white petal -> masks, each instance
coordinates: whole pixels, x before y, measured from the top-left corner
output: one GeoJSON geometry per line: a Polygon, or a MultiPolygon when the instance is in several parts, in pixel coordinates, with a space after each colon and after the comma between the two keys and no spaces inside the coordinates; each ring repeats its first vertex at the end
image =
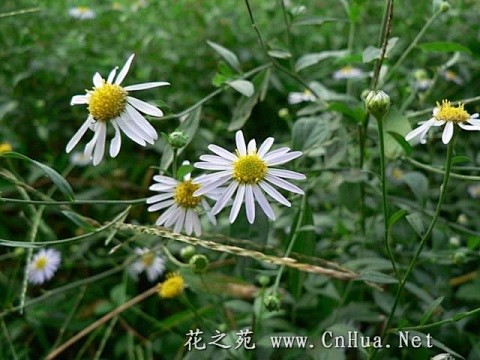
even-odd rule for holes
{"type": "Polygon", "coordinates": [[[118,69],[118,66],[117,66],[113,68],[109,75],[107,79],[107,83],[110,84],[112,84],[113,81],[115,76],[118,69]]]}
{"type": "Polygon", "coordinates": [[[290,150],[291,149],[287,147],[283,147],[272,151],[265,154],[262,159],[265,161],[267,161],[280,155],[288,153],[290,150]]]}
{"type": "Polygon", "coordinates": [[[194,162],[194,167],[206,170],[225,170],[232,169],[232,165],[230,164],[216,164],[208,162],[196,162],[195,164],[194,162]]]}
{"type": "Polygon", "coordinates": [[[274,138],[270,137],[266,139],[265,139],[263,143],[261,145],[257,153],[261,158],[268,152],[273,144],[274,140],[274,138]]]}
{"type": "Polygon", "coordinates": [[[171,199],[172,200],[168,200],[157,203],[148,207],[148,211],[150,212],[154,212],[159,210],[170,206],[174,204],[175,202],[175,200],[171,199]]]}
{"type": "Polygon", "coordinates": [[[252,154],[256,153],[257,148],[256,147],[256,143],[255,139],[251,139],[248,144],[247,150],[248,154],[252,154]]]}
{"type": "MultiPolygon", "coordinates": [[[[458,123],[458,124],[461,128],[466,130],[469,131],[479,131],[480,129],[480,125],[476,125],[472,124],[473,125],[467,125],[463,123],[458,123]]],[[[467,122],[470,123],[470,122],[471,121],[467,122]]]]}
{"type": "Polygon", "coordinates": [[[243,133],[240,129],[239,131],[237,131],[235,136],[236,142],[236,147],[238,151],[241,156],[245,156],[247,154],[246,151],[246,147],[244,138],[243,133]]]}
{"type": "Polygon", "coordinates": [[[194,211],[193,222],[193,229],[196,236],[199,237],[201,236],[201,225],[197,214],[194,211]]]}
{"type": "Polygon", "coordinates": [[[299,151],[293,151],[288,153],[279,155],[272,157],[268,160],[264,159],[269,167],[270,166],[280,165],[290,161],[301,156],[303,153],[299,151]]]}
{"type": "Polygon", "coordinates": [[[184,209],[183,208],[175,223],[174,230],[172,230],[176,233],[180,233],[183,227],[185,222],[186,216],[187,211],[184,209]]]}
{"type": "Polygon", "coordinates": [[[213,155],[201,155],[200,158],[200,160],[207,162],[215,163],[217,164],[230,165],[232,164],[232,161],[219,156],[213,155]]]}
{"type": "Polygon", "coordinates": [[[254,199],[252,185],[248,184],[249,185],[246,185],[245,199],[245,203],[247,218],[249,223],[252,225],[255,219],[255,201],[254,199]]]}
{"type": "Polygon", "coordinates": [[[134,108],[131,105],[127,104],[126,109],[131,118],[136,124],[139,128],[140,128],[154,140],[158,140],[158,136],[157,132],[153,126],[134,108]]]}
{"type": "Polygon", "coordinates": [[[145,141],[141,135],[137,133],[136,129],[132,129],[128,121],[122,115],[115,120],[121,129],[125,134],[125,135],[138,144],[142,146],[143,146],[147,145],[145,141]]]}
{"type": "Polygon", "coordinates": [[[149,83],[144,83],[140,84],[132,85],[124,87],[125,90],[129,91],[133,91],[147,89],[163,86],[170,85],[170,83],[166,82],[147,82],[149,83]]]}
{"type": "Polygon", "coordinates": [[[88,102],[88,97],[85,95],[74,95],[71,100],[70,105],[87,104],[88,102]]]}
{"type": "Polygon", "coordinates": [[[204,209],[206,214],[210,221],[213,225],[216,225],[217,223],[216,219],[214,215],[212,215],[210,206],[209,205],[205,199],[203,199],[202,198],[201,203],[204,209]]]}
{"type": "Polygon", "coordinates": [[[191,235],[193,230],[193,218],[195,214],[195,213],[192,209],[188,209],[186,212],[185,223],[185,231],[187,235],[191,235]]]}
{"type": "Polygon", "coordinates": [[[237,182],[232,182],[227,188],[218,201],[217,201],[212,210],[212,214],[215,215],[219,213],[226,205],[229,199],[230,199],[237,188],[238,184],[237,182]]]}
{"type": "Polygon", "coordinates": [[[433,119],[431,119],[429,120],[418,127],[414,129],[405,136],[405,138],[408,142],[409,141],[418,136],[425,131],[427,131],[432,127],[435,120],[433,119]]]}
{"type": "Polygon", "coordinates": [[[169,198],[173,197],[173,192],[171,193],[167,193],[155,195],[148,198],[147,198],[146,202],[147,204],[151,204],[162,201],[169,198]]]}
{"type": "Polygon", "coordinates": [[[97,140],[93,155],[93,165],[95,166],[99,164],[103,158],[103,156],[105,151],[106,133],[106,124],[102,122],[100,122],[98,126],[96,131],[98,132],[98,140],[97,140]]]}
{"type": "Polygon", "coordinates": [[[269,174],[274,175],[281,178],[285,178],[299,180],[305,180],[306,176],[303,174],[296,172],[288,170],[280,169],[269,169],[268,172],[269,174]]]}
{"type": "Polygon", "coordinates": [[[195,196],[198,196],[206,194],[217,188],[222,185],[229,180],[230,176],[223,176],[218,179],[207,184],[196,191],[194,192],[195,196]]]}
{"type": "Polygon", "coordinates": [[[244,185],[240,185],[236,194],[231,211],[229,217],[229,222],[232,223],[235,221],[239,213],[241,206],[244,201],[245,190],[246,186],[244,185]]]}
{"type": "Polygon", "coordinates": [[[264,190],[264,191],[274,199],[281,203],[282,204],[289,207],[291,206],[291,203],[280,193],[274,188],[265,181],[262,181],[257,184],[264,190]]]}
{"type": "Polygon", "coordinates": [[[444,144],[448,144],[450,141],[453,135],[454,127],[453,122],[449,121],[448,121],[445,126],[442,136],[442,141],[444,144]]]}
{"type": "Polygon", "coordinates": [[[156,175],[152,178],[156,181],[163,184],[176,186],[179,182],[173,178],[166,176],[160,175],[156,175]]]}
{"type": "Polygon", "coordinates": [[[93,119],[89,116],[79,129],[67,144],[66,148],[66,152],[69,153],[78,143],[88,129],[93,120],[93,119]]]}
{"type": "Polygon", "coordinates": [[[115,130],[115,135],[110,144],[110,148],[109,152],[111,157],[113,158],[117,156],[120,150],[121,146],[121,133],[119,128],[115,120],[111,121],[111,122],[115,130]]]}
{"type": "Polygon", "coordinates": [[[177,185],[173,185],[158,183],[150,186],[149,189],[153,191],[166,192],[164,191],[172,192],[173,194],[174,190],[173,190],[176,186],[177,185]]]}
{"type": "Polygon", "coordinates": [[[208,146],[208,149],[221,157],[232,161],[232,162],[238,159],[238,157],[234,154],[219,146],[212,144],[208,146]]]}
{"type": "Polygon", "coordinates": [[[266,180],[277,186],[289,191],[299,194],[303,195],[305,193],[300,188],[276,176],[269,174],[267,174],[265,178],[265,180],[266,180]]]}
{"type": "Polygon", "coordinates": [[[253,185],[253,192],[257,201],[264,212],[267,216],[269,218],[272,220],[276,219],[275,213],[274,213],[273,209],[263,193],[261,189],[258,185],[253,185]]]}
{"type": "Polygon", "coordinates": [[[127,96],[127,100],[129,104],[130,104],[137,109],[142,112],[156,117],[161,117],[163,116],[163,112],[161,110],[154,106],[143,101],[130,96],[127,96]]]}
{"type": "Polygon", "coordinates": [[[103,79],[99,73],[97,71],[94,75],[93,79],[93,83],[95,87],[95,88],[99,88],[103,86],[104,84],[103,79]]]}
{"type": "MultiPolygon", "coordinates": [[[[213,181],[215,181],[220,177],[231,176],[232,174],[232,170],[230,169],[228,170],[221,171],[206,175],[204,174],[194,179],[193,182],[194,183],[202,185],[205,185],[213,181]]],[[[195,191],[194,195],[197,196],[195,191]]]]}
{"type": "Polygon", "coordinates": [[[94,135],[91,140],[87,144],[84,151],[84,156],[89,159],[93,156],[92,155],[94,149],[96,145],[97,140],[99,135],[99,131],[97,131],[99,124],[97,121],[94,125],[94,130],[93,128],[94,134],[94,135]]]}
{"type": "Polygon", "coordinates": [[[182,208],[178,206],[177,207],[174,211],[173,210],[169,218],[166,220],[165,225],[167,227],[169,227],[174,224],[177,220],[182,214],[185,210],[182,208]]]}
{"type": "Polygon", "coordinates": [[[136,54],[132,54],[128,59],[118,75],[115,81],[116,86],[117,85],[121,84],[128,72],[135,55],[136,54]]]}
{"type": "Polygon", "coordinates": [[[157,219],[156,224],[157,225],[161,225],[165,223],[165,221],[169,219],[173,212],[177,209],[178,209],[178,205],[174,204],[176,205],[171,205],[173,206],[169,208],[157,219]]]}

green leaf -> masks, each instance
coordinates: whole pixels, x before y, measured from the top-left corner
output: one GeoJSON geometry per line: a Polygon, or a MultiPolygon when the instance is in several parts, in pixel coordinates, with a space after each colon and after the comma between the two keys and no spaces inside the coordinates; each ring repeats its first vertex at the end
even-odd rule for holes
{"type": "Polygon", "coordinates": [[[61,210],[62,214],[72,221],[75,224],[79,227],[87,231],[95,231],[96,229],[88,220],[88,218],[86,218],[80,215],[73,211],[69,210],[61,210]]]}
{"type": "Polygon", "coordinates": [[[388,228],[390,228],[398,221],[404,217],[407,213],[407,211],[402,209],[395,212],[395,213],[391,215],[388,221],[388,228]]]}
{"type": "Polygon", "coordinates": [[[402,177],[402,181],[405,182],[410,189],[418,200],[423,201],[429,196],[428,191],[429,189],[428,184],[428,180],[425,175],[416,171],[415,171],[404,174],[402,177]]]}
{"type": "Polygon", "coordinates": [[[367,270],[363,272],[362,272],[358,278],[355,279],[358,281],[365,281],[384,284],[395,283],[397,283],[397,279],[393,277],[383,273],[371,270],[367,270]]]}
{"type": "Polygon", "coordinates": [[[236,71],[241,72],[240,65],[239,61],[236,55],[230,50],[214,42],[210,41],[207,40],[207,44],[211,47],[236,71]]]}
{"type": "Polygon", "coordinates": [[[435,42],[430,42],[419,44],[418,47],[423,50],[429,52],[461,52],[471,54],[471,50],[467,47],[458,43],[452,42],[447,42],[437,41],[435,42]]]}
{"type": "Polygon", "coordinates": [[[470,250],[474,250],[478,248],[480,248],[480,237],[469,237],[467,241],[467,245],[470,250]]]}
{"type": "Polygon", "coordinates": [[[234,131],[242,128],[250,116],[253,109],[256,104],[263,99],[265,89],[268,84],[270,72],[269,71],[265,71],[256,75],[252,80],[253,85],[255,90],[253,95],[249,97],[244,97],[240,98],[235,107],[233,111],[232,119],[228,127],[228,131],[234,131]]]}
{"type": "MultiPolygon", "coordinates": [[[[362,58],[364,63],[368,63],[374,60],[376,60],[380,58],[381,54],[381,49],[373,46],[369,46],[363,51],[362,56],[362,58]]],[[[385,58],[387,58],[399,39],[398,37],[394,37],[389,39],[386,50],[385,54],[385,58]]]]}
{"type": "Polygon", "coordinates": [[[227,82],[227,84],[237,91],[243,95],[247,97],[251,97],[254,93],[254,85],[249,81],[239,79],[241,80],[235,80],[227,82]]]}
{"type": "Polygon", "coordinates": [[[421,319],[419,325],[423,325],[427,323],[427,322],[435,311],[440,305],[444,299],[444,297],[442,296],[433,301],[428,307],[421,319]]]}
{"type": "Polygon", "coordinates": [[[292,26],[304,26],[321,25],[327,22],[347,22],[347,20],[343,18],[339,18],[325,17],[318,16],[318,17],[303,18],[292,23],[292,26]]]}
{"type": "Polygon", "coordinates": [[[289,51],[280,49],[278,50],[272,50],[268,51],[269,56],[274,57],[272,58],[286,59],[292,57],[292,55],[289,51]]]}
{"type": "Polygon", "coordinates": [[[178,168],[176,176],[176,179],[183,179],[186,175],[191,173],[194,169],[194,166],[190,164],[184,164],[186,165],[182,165],[178,168]]]}
{"type": "Polygon", "coordinates": [[[19,153],[13,152],[9,152],[1,154],[0,153],[0,157],[13,158],[23,160],[31,163],[39,167],[53,182],[58,189],[60,191],[66,196],[68,200],[74,200],[74,194],[72,189],[69,183],[56,171],[48,166],[19,153]]]}
{"type": "Polygon", "coordinates": [[[365,111],[364,106],[360,106],[354,107],[343,102],[333,102],[329,104],[328,108],[329,110],[338,112],[343,114],[353,119],[356,123],[360,123],[362,122],[365,115],[365,111]]]}
{"type": "Polygon", "coordinates": [[[452,159],[452,164],[465,163],[470,163],[471,161],[470,157],[466,156],[462,156],[458,155],[460,156],[454,156],[452,159]]]}
{"type": "Polygon", "coordinates": [[[402,155],[404,151],[408,152],[408,146],[403,143],[403,146],[399,144],[399,137],[403,137],[412,130],[409,122],[407,118],[400,113],[396,107],[392,107],[384,119],[384,128],[385,150],[385,154],[389,159],[397,158],[402,155]],[[391,133],[399,134],[397,135],[392,135],[391,133]]]}
{"type": "Polygon", "coordinates": [[[410,156],[413,150],[413,149],[409,142],[405,140],[405,137],[395,132],[391,131],[387,131],[387,134],[391,135],[393,138],[401,147],[407,156],[410,156]]]}
{"type": "Polygon", "coordinates": [[[304,55],[298,59],[295,65],[295,71],[299,71],[311,66],[317,64],[322,61],[329,58],[335,58],[342,57],[348,54],[348,50],[334,50],[332,51],[325,51],[317,53],[312,53],[304,55]]]}
{"type": "Polygon", "coordinates": [[[413,213],[406,216],[406,219],[417,234],[418,236],[422,237],[425,232],[425,226],[422,219],[421,214],[417,213],[413,213]]]}
{"type": "Polygon", "coordinates": [[[292,149],[303,151],[305,155],[308,155],[324,145],[325,141],[329,139],[331,135],[330,123],[328,120],[327,115],[319,115],[321,116],[305,117],[298,119],[294,124],[292,134],[292,149]]]}
{"type": "MultiPolygon", "coordinates": [[[[178,154],[181,154],[191,141],[197,131],[201,115],[202,109],[201,105],[190,112],[187,117],[184,121],[179,124],[178,130],[182,132],[188,136],[186,145],[182,148],[178,150],[178,154]]],[[[173,151],[170,146],[166,146],[162,155],[160,165],[161,169],[166,170],[171,164],[173,160],[173,151]]]]}

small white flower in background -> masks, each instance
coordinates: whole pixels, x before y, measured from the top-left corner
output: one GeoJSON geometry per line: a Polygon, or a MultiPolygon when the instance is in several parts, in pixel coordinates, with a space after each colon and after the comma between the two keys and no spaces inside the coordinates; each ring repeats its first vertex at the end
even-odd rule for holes
{"type": "Polygon", "coordinates": [[[470,131],[480,131],[480,120],[477,120],[478,116],[477,112],[471,116],[464,108],[464,104],[460,104],[456,106],[451,105],[450,101],[443,100],[441,104],[437,102],[437,106],[433,109],[433,115],[429,120],[420,122],[420,126],[416,128],[406,135],[406,140],[409,141],[416,137],[419,137],[422,144],[426,143],[426,133],[433,127],[445,126],[442,136],[442,141],[444,144],[448,144],[453,136],[454,126],[456,123],[462,129],[470,131]]]}
{"type": "Polygon", "coordinates": [[[152,177],[157,183],[149,187],[150,190],[160,192],[160,194],[152,196],[146,199],[147,204],[153,204],[147,210],[152,212],[167,208],[161,216],[156,220],[156,225],[168,227],[173,226],[173,232],[180,233],[184,228],[187,235],[191,235],[193,231],[197,237],[201,235],[201,226],[198,213],[202,207],[211,223],[216,226],[216,218],[211,214],[211,210],[204,196],[194,196],[193,193],[202,187],[197,181],[203,177],[191,179],[189,173],[181,182],[168,176],[158,175],[152,177]]]}
{"type": "Polygon", "coordinates": [[[350,79],[358,79],[366,77],[366,75],[364,71],[359,68],[358,68],[348,65],[338,70],[333,73],[333,77],[335,80],[350,79]]]}
{"type": "Polygon", "coordinates": [[[452,82],[460,86],[463,85],[464,81],[463,80],[458,74],[451,70],[446,70],[442,72],[442,75],[445,80],[452,82]]]}
{"type": "Polygon", "coordinates": [[[134,250],[135,254],[139,256],[139,259],[134,262],[130,267],[131,274],[137,277],[141,273],[145,271],[147,278],[150,282],[154,282],[165,270],[165,259],[159,256],[147,248],[135,248],[134,250]]]}
{"type": "Polygon", "coordinates": [[[293,92],[288,94],[288,103],[294,105],[292,104],[297,104],[303,102],[313,102],[317,99],[315,97],[310,90],[309,91],[308,89],[303,92],[293,92]]]}
{"type": "Polygon", "coordinates": [[[42,249],[34,255],[31,261],[28,266],[28,279],[30,283],[35,284],[41,284],[51,279],[57,270],[59,266],[61,261],[61,257],[60,252],[54,249],[42,249]]]}
{"type": "Polygon", "coordinates": [[[78,166],[84,166],[88,165],[91,161],[91,160],[88,156],[87,158],[83,152],[76,151],[71,154],[69,159],[71,164],[78,166]]]}
{"type": "Polygon", "coordinates": [[[89,7],[83,6],[76,6],[78,7],[74,7],[70,8],[68,12],[71,17],[81,20],[85,20],[92,19],[96,17],[96,13],[91,9],[89,7]]]}
{"type": "Polygon", "coordinates": [[[467,189],[469,194],[472,198],[480,198],[480,185],[469,185],[467,189]]]}
{"type": "Polygon", "coordinates": [[[93,76],[94,89],[87,91],[87,95],[77,95],[72,97],[71,105],[88,104],[89,115],[83,124],[66,146],[67,154],[74,148],[89,128],[94,131],[94,136],[86,146],[84,152],[85,157],[91,158],[93,153],[93,165],[99,165],[104,155],[108,122],[112,125],[115,131],[115,135],[110,144],[110,154],[112,158],[118,155],[121,145],[121,132],[138,144],[144,146],[148,143],[153,144],[158,137],[156,130],[144,117],[140,112],[157,117],[163,116],[163,112],[154,106],[133,97],[129,96],[129,92],[169,85],[169,82],[150,82],[122,87],[121,84],[128,72],[135,55],[132,54],[116,77],[118,67],[112,69],[106,81],[98,72],[93,76]]]}
{"type": "Polygon", "coordinates": [[[442,354],[438,354],[432,357],[431,356],[431,360],[455,360],[455,358],[451,355],[448,353],[440,353],[442,354]]]}
{"type": "Polygon", "coordinates": [[[426,70],[422,69],[418,69],[413,72],[414,84],[415,89],[419,91],[425,91],[429,89],[433,84],[433,80],[428,77],[428,74],[426,70]]]}
{"type": "Polygon", "coordinates": [[[290,202],[271,185],[273,185],[292,192],[303,195],[303,190],[283,179],[306,180],[305,175],[292,171],[272,168],[272,166],[282,165],[302,155],[301,151],[291,151],[287,146],[275,150],[269,151],[274,142],[272,137],[267,138],[257,150],[256,143],[253,139],[246,145],[242,131],[237,131],[236,136],[236,149],[234,154],[221,147],[212,144],[208,146],[209,150],[217,155],[202,155],[199,162],[195,163],[194,166],[201,169],[218,171],[204,176],[198,180],[203,186],[195,191],[194,195],[207,195],[229,181],[231,181],[227,188],[223,190],[221,195],[212,209],[213,216],[217,214],[226,206],[228,201],[236,194],[230,214],[229,219],[232,224],[238,216],[242,203],[245,203],[247,218],[251,224],[255,219],[255,201],[257,201],[263,211],[271,220],[275,220],[276,216],[264,193],[265,192],[275,200],[286,206],[291,206],[290,202]]]}

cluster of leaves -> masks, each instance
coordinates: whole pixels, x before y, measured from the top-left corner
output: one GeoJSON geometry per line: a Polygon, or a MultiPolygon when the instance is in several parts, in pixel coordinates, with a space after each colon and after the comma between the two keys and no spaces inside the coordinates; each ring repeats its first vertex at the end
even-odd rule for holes
{"type": "MultiPolygon", "coordinates": [[[[158,215],[149,214],[141,201],[126,212],[124,202],[102,203],[98,199],[127,201],[146,197],[153,172],[170,167],[174,155],[163,140],[139,152],[138,145],[125,143],[119,156],[96,167],[71,167],[63,147],[86,115],[85,109],[69,107],[70,97],[92,86],[90,76],[99,71],[104,74],[134,51],[138,56],[130,78],[131,83],[161,80],[173,85],[160,93],[145,92],[167,115],[154,125],[160,133],[180,129],[189,135],[189,142],[178,157],[193,161],[213,142],[231,149],[233,131],[240,128],[259,141],[270,135],[305,155],[293,165],[309,177],[304,202],[295,199],[293,209],[275,208],[280,217],[272,224],[260,215],[252,227],[243,216],[232,226],[222,216],[217,227],[206,230],[233,238],[249,240],[246,246],[281,256],[295,236],[294,256],[309,262],[329,259],[361,274],[357,281],[344,281],[288,269],[281,280],[282,306],[279,312],[267,312],[262,301],[268,292],[258,276],[267,276],[272,284],[279,268],[256,261],[200,249],[216,266],[202,276],[184,270],[188,302],[151,298],[121,314],[116,322],[97,330],[65,352],[65,358],[100,357],[99,346],[109,358],[170,358],[172,354],[189,358],[251,357],[249,351],[209,349],[186,354],[185,333],[198,327],[212,335],[216,329],[232,335],[246,326],[253,330],[258,357],[297,358],[306,354],[304,349],[272,349],[269,336],[286,335],[309,336],[316,341],[328,329],[339,335],[355,330],[369,336],[377,335],[393,304],[397,283],[384,247],[379,174],[378,140],[373,121],[367,122],[361,93],[369,87],[370,78],[338,81],[331,74],[348,64],[370,73],[381,53],[378,42],[384,2],[360,0],[322,1],[285,1],[285,9],[277,0],[251,2],[256,27],[263,37],[260,45],[244,4],[210,0],[149,1],[87,2],[96,13],[96,19],[81,21],[67,16],[72,2],[43,0],[38,11],[0,18],[4,31],[0,33],[0,142],[9,142],[18,154],[0,158],[1,197],[30,199],[85,200],[82,204],[47,207],[1,202],[0,246],[0,299],[0,358],[32,358],[48,352],[101,316],[151,286],[144,278],[134,283],[126,271],[136,245],[157,248],[166,240],[142,233],[112,232],[102,223],[117,219],[152,225],[158,215]],[[29,287],[23,317],[13,311],[19,302],[27,242],[34,216],[43,211],[35,242],[69,240],[55,245],[63,254],[62,268],[47,288],[29,287]],[[305,83],[318,95],[318,101],[290,106],[286,100],[290,92],[304,90],[305,83]],[[52,184],[45,176],[53,180],[58,192],[49,195],[52,184]]],[[[389,226],[395,261],[403,273],[429,220],[439,192],[445,149],[436,135],[427,146],[413,148],[402,140],[413,122],[428,118],[436,101],[477,97],[474,84],[479,80],[478,19],[479,4],[474,0],[453,3],[449,12],[438,15],[401,64],[394,66],[428,20],[438,11],[439,2],[407,0],[397,4],[380,82],[394,103],[385,121],[390,213],[389,226]],[[425,91],[417,89],[415,73],[420,68],[435,82],[425,91]],[[454,70],[463,81],[463,86],[447,81],[445,71],[454,70]]],[[[406,286],[393,322],[399,328],[443,321],[447,324],[418,331],[433,334],[435,349],[398,349],[394,341],[378,357],[427,359],[439,352],[452,352],[470,359],[479,358],[478,319],[465,314],[479,305],[480,283],[478,276],[480,233],[477,200],[470,197],[480,166],[478,135],[467,133],[457,143],[452,182],[439,222],[406,286]]],[[[305,356],[317,359],[364,358],[366,349],[324,349],[317,343],[305,356]]],[[[3,0],[0,13],[38,6],[36,1],[3,0]]],[[[168,242],[171,253],[178,255],[182,245],[168,242]]],[[[474,103],[467,105],[471,113],[480,107],[474,103]]]]}

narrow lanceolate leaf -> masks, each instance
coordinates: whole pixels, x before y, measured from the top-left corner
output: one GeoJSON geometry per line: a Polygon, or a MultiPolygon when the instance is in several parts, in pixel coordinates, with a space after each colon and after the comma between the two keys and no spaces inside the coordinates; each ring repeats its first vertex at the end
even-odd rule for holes
{"type": "Polygon", "coordinates": [[[227,82],[230,87],[231,87],[243,95],[247,97],[251,97],[254,93],[255,87],[254,89],[254,85],[251,82],[247,80],[243,80],[239,79],[240,80],[235,80],[227,82]]]}
{"type": "Polygon", "coordinates": [[[44,164],[34,160],[22,154],[14,152],[10,152],[1,154],[0,153],[0,157],[13,158],[22,160],[28,162],[37,166],[51,179],[61,193],[62,193],[66,196],[68,200],[74,200],[74,194],[72,189],[69,183],[56,171],[48,166],[44,164]]]}
{"type": "Polygon", "coordinates": [[[230,50],[216,43],[211,41],[207,41],[208,45],[214,49],[233,69],[239,72],[241,72],[240,65],[240,63],[236,55],[230,50]]]}
{"type": "Polygon", "coordinates": [[[445,42],[440,41],[436,42],[430,42],[419,44],[418,47],[423,50],[427,52],[461,52],[471,54],[471,50],[463,45],[453,42],[445,42]]]}
{"type": "Polygon", "coordinates": [[[337,50],[333,51],[322,51],[324,52],[306,54],[298,59],[295,65],[295,71],[299,71],[311,66],[315,65],[324,60],[330,58],[336,58],[345,56],[348,54],[348,50],[337,50]]]}

